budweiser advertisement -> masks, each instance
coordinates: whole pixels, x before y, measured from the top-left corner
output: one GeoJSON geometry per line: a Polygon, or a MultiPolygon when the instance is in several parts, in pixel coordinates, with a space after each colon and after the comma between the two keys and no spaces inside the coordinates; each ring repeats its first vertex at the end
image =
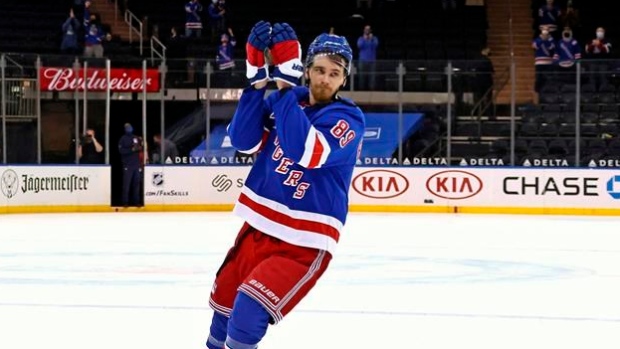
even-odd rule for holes
{"type": "MultiPolygon", "coordinates": [[[[40,72],[41,82],[41,91],[82,91],[85,89],[88,91],[106,91],[107,85],[106,68],[92,68],[75,70],[71,68],[47,67],[42,67],[40,72]]],[[[159,73],[157,69],[146,69],[146,81],[144,78],[142,69],[134,69],[112,68],[110,71],[110,90],[114,92],[142,92],[146,83],[146,92],[158,92],[160,88],[159,77],[159,73]]]]}

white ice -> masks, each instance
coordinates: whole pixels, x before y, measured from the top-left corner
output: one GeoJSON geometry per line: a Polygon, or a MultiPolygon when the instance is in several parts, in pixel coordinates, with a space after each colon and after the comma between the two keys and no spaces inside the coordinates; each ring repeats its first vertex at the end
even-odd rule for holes
{"type": "MultiPolygon", "coordinates": [[[[333,263],[308,297],[280,324],[270,327],[260,349],[368,348],[443,348],[510,349],[620,348],[620,231],[618,218],[483,215],[355,214],[350,216],[333,263]]],[[[213,277],[242,222],[227,213],[147,213],[0,215],[0,348],[7,349],[126,349],[181,349],[204,348],[212,313],[207,303],[213,277]]]]}

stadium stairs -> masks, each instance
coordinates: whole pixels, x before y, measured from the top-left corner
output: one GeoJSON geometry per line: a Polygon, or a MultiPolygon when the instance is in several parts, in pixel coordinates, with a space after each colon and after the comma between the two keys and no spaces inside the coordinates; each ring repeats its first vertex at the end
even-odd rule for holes
{"type": "MultiPolygon", "coordinates": [[[[531,46],[533,21],[531,11],[531,5],[529,0],[515,0],[511,1],[499,0],[487,0],[487,15],[489,26],[487,35],[488,39],[488,45],[492,53],[491,57],[497,76],[510,66],[510,46],[509,23],[510,13],[512,9],[512,20],[514,56],[516,67],[516,87],[515,92],[517,104],[531,103],[535,100],[534,85],[534,64],[531,46]]],[[[510,104],[510,80],[499,94],[497,98],[497,104],[510,104]]]]}

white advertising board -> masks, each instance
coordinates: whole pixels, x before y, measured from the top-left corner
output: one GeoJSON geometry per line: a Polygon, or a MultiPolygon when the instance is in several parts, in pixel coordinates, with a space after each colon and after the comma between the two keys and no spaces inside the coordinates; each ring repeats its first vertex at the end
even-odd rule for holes
{"type": "Polygon", "coordinates": [[[0,205],[7,207],[30,206],[34,207],[49,206],[89,206],[110,205],[111,189],[110,168],[106,166],[0,166],[0,205]]]}
{"type": "MultiPolygon", "coordinates": [[[[393,211],[397,208],[401,211],[420,211],[463,212],[463,209],[480,208],[479,212],[485,212],[484,208],[513,208],[525,213],[545,212],[544,209],[587,209],[620,210],[620,170],[608,169],[565,169],[517,168],[434,167],[357,167],[354,172],[349,198],[352,210],[393,211]]],[[[147,166],[145,173],[145,205],[173,205],[181,209],[184,205],[203,206],[206,210],[218,204],[230,208],[236,201],[251,166],[147,166]]]]}
{"type": "Polygon", "coordinates": [[[239,195],[245,179],[250,170],[249,166],[234,166],[230,167],[210,166],[146,166],[145,171],[145,205],[230,205],[234,204],[239,195]]]}
{"type": "Polygon", "coordinates": [[[420,206],[479,207],[598,208],[613,209],[620,208],[620,170],[587,169],[469,168],[412,168],[396,167],[368,168],[360,167],[355,170],[350,193],[350,202],[354,205],[409,205],[420,206]]]}

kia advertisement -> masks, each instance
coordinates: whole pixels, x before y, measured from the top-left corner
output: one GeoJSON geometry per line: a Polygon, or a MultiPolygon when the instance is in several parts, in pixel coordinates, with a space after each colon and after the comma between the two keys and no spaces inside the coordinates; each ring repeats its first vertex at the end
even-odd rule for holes
{"type": "MultiPolygon", "coordinates": [[[[108,84],[106,68],[92,68],[75,70],[71,68],[47,67],[41,67],[40,72],[41,83],[40,86],[41,91],[85,91],[102,92],[106,91],[108,84]]],[[[134,69],[112,68],[110,71],[109,87],[112,92],[143,92],[146,84],[146,92],[158,92],[160,88],[159,73],[157,69],[146,69],[146,79],[144,79],[144,71],[141,69],[134,69]]]]}
{"type": "Polygon", "coordinates": [[[481,192],[483,188],[483,182],[481,178],[470,172],[459,170],[446,170],[434,174],[427,179],[426,184],[426,189],[433,195],[443,199],[460,200],[470,198],[481,192]]]}
{"type": "Polygon", "coordinates": [[[386,199],[398,197],[409,189],[409,181],[405,176],[397,172],[388,170],[371,170],[369,171],[365,171],[355,176],[352,182],[352,186],[355,192],[365,197],[379,199],[386,199]]]}

